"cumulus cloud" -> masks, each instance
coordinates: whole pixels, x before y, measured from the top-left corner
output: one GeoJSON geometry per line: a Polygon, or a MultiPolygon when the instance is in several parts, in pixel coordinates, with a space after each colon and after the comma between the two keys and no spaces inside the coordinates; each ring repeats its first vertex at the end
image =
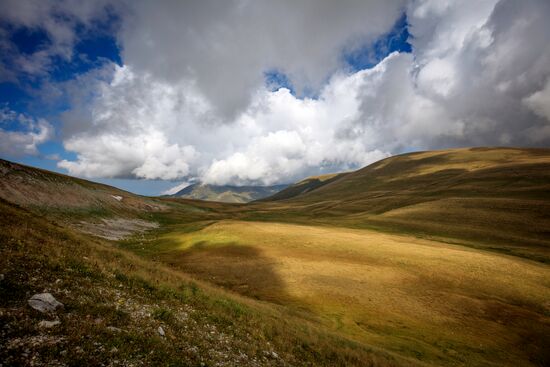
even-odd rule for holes
{"type": "MultiPolygon", "coordinates": [[[[119,37],[123,52],[124,68],[114,67],[111,77],[97,81],[86,78],[75,83],[89,91],[92,85],[96,92],[82,94],[76,87],[72,110],[64,115],[64,147],[78,154],[76,161],[60,161],[60,167],[68,169],[71,174],[90,176],[157,178],[166,179],[194,175],[219,182],[258,182],[289,181],[308,170],[315,171],[314,164],[353,166],[367,161],[358,147],[351,152],[342,147],[337,155],[325,145],[332,140],[329,130],[322,134],[321,140],[306,135],[319,129],[314,121],[300,121],[300,113],[311,113],[309,107],[288,111],[279,101],[285,90],[272,95],[265,87],[264,73],[274,69],[282,70],[291,78],[296,90],[319,89],[325,79],[342,65],[342,50],[366,44],[389,30],[402,13],[404,1],[350,1],[337,5],[332,2],[305,1],[297,5],[293,2],[244,2],[240,1],[191,3],[187,2],[166,2],[159,6],[146,2],[132,2],[124,19],[119,37]],[[171,164],[169,159],[159,162],[158,155],[170,147],[176,155],[181,148],[197,154],[186,154],[171,164]],[[249,154],[282,155],[275,167],[270,167],[274,162],[264,156],[238,164],[238,155],[249,154]],[[221,173],[221,166],[245,164],[247,172],[240,178],[233,173],[221,173]],[[129,154],[154,136],[163,138],[156,140],[158,149],[129,154]],[[303,156],[288,150],[298,139],[309,146],[303,156]],[[297,139],[287,142],[279,138],[286,132],[297,139]],[[313,159],[312,148],[323,154],[313,159]],[[340,158],[344,156],[354,156],[352,161],[340,158]],[[278,119],[290,118],[286,125],[278,119]],[[265,114],[264,110],[274,110],[274,114],[265,114]],[[294,131],[298,126],[302,129],[299,134],[294,131]],[[265,144],[272,148],[258,149],[265,144]]],[[[289,94],[286,99],[299,106],[300,100],[289,94]]],[[[323,111],[322,116],[335,113],[323,111]]]]}
{"type": "Polygon", "coordinates": [[[513,145],[524,146],[549,144],[548,134],[534,136],[533,131],[548,131],[548,121],[541,118],[539,98],[544,99],[543,82],[550,76],[550,46],[542,40],[550,31],[550,27],[545,20],[550,13],[549,2],[534,0],[520,3],[508,0],[475,2],[439,1],[425,0],[410,3],[407,12],[412,36],[413,54],[393,54],[369,71],[361,73],[368,79],[361,88],[359,98],[362,104],[360,117],[343,126],[341,136],[349,136],[349,132],[363,135],[363,139],[374,139],[374,145],[386,151],[397,152],[410,149],[427,149],[479,145],[513,145]],[[532,112],[539,111],[539,117],[532,112]]]}
{"type": "Polygon", "coordinates": [[[71,109],[62,115],[64,148],[77,154],[77,158],[58,163],[72,174],[86,176],[176,179],[196,177],[210,184],[267,184],[291,182],[310,174],[358,168],[386,156],[404,151],[478,145],[508,145],[529,146],[550,144],[550,46],[547,39],[550,32],[550,3],[545,0],[441,0],[318,2],[319,1],[234,1],[168,2],[131,1],[120,7],[121,27],[118,37],[125,66],[107,65],[64,85],[71,97],[71,109]],[[371,69],[352,71],[344,64],[342,54],[373,42],[388,30],[406,12],[413,53],[391,53],[371,69]],[[269,90],[264,73],[274,70],[284,73],[294,90],[269,90]]]}
{"type": "Polygon", "coordinates": [[[249,107],[232,122],[219,123],[206,99],[190,85],[172,85],[145,75],[137,75],[129,67],[116,67],[112,78],[99,82],[95,74],[80,80],[72,88],[75,108],[63,115],[66,127],[63,133],[65,149],[79,153],[75,161],[62,161],[58,165],[75,175],[93,177],[127,177],[175,179],[187,176],[201,176],[206,183],[232,184],[289,182],[302,177],[306,172],[317,173],[320,168],[329,169],[355,168],[387,155],[375,148],[370,149],[360,142],[337,139],[336,128],[344,121],[358,114],[359,103],[350,91],[357,82],[356,77],[342,75],[333,77],[318,99],[299,99],[284,88],[274,92],[264,88],[257,90],[249,107]],[[97,84],[93,103],[89,103],[90,94],[77,95],[81,85],[89,86],[94,80],[97,84]]]}
{"type": "Polygon", "coordinates": [[[114,66],[113,77],[109,80],[101,80],[93,79],[97,74],[91,74],[92,79],[84,77],[72,89],[77,94],[73,96],[74,108],[62,116],[67,126],[63,142],[65,149],[79,153],[76,161],[62,160],[59,166],[68,170],[71,174],[89,177],[136,177],[150,179],[174,179],[186,176],[190,173],[189,165],[196,157],[198,153],[193,146],[179,144],[171,137],[182,133],[178,130],[183,126],[180,121],[191,113],[200,118],[204,107],[201,101],[194,96],[189,94],[186,88],[178,88],[154,80],[145,76],[138,77],[126,67],[114,66]],[[78,86],[84,86],[95,81],[96,96],[92,104],[88,104],[90,96],[87,92],[78,95],[78,86]]]}
{"type": "Polygon", "coordinates": [[[550,122],[550,80],[549,78],[543,89],[542,89],[523,99],[524,104],[525,104],[535,112],[538,116],[545,118],[550,122]]]}
{"type": "MultiPolygon", "coordinates": [[[[544,127],[548,122],[532,113],[521,100],[542,89],[544,81],[550,76],[550,48],[546,36],[550,31],[550,26],[546,20],[550,14],[550,3],[543,0],[531,0],[519,2],[511,0],[485,0],[487,1],[457,2],[420,1],[412,4],[408,11],[417,72],[413,79],[417,84],[416,92],[434,102],[454,124],[462,124],[462,131],[451,139],[444,136],[424,146],[428,148],[452,145],[514,145],[525,146],[548,143],[548,139],[533,141],[530,131],[544,127]]],[[[440,122],[433,121],[432,126],[441,126],[440,122]]]]}
{"type": "Polygon", "coordinates": [[[375,39],[390,29],[403,12],[405,0],[345,0],[336,2],[329,0],[273,1],[269,0],[185,1],[169,0],[161,3],[140,0],[130,2],[131,11],[123,24],[120,39],[123,46],[123,58],[137,73],[148,72],[159,78],[173,82],[195,81],[201,93],[212,102],[214,108],[224,119],[230,119],[246,108],[258,87],[262,85],[264,72],[274,69],[280,70],[289,76],[299,94],[305,89],[319,89],[328,76],[341,66],[343,49],[357,47],[375,39]]]}
{"type": "Polygon", "coordinates": [[[54,130],[51,124],[46,119],[35,119],[27,115],[4,108],[0,110],[0,140],[2,143],[0,146],[0,154],[10,156],[20,156],[25,154],[32,155],[39,155],[37,147],[52,138],[54,130]]]}

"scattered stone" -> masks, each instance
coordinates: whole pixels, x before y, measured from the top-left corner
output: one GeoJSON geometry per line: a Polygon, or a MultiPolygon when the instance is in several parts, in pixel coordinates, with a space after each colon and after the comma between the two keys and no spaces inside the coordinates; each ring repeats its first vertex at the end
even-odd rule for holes
{"type": "Polygon", "coordinates": [[[48,293],[43,293],[39,294],[34,294],[28,301],[29,306],[38,311],[43,313],[52,312],[58,308],[62,308],[63,304],[55,299],[52,294],[48,293]]]}
{"type": "Polygon", "coordinates": [[[4,274],[0,274],[0,282],[4,280],[4,274]]]}
{"type": "Polygon", "coordinates": [[[115,347],[113,347],[110,351],[110,353],[117,353],[118,351],[119,350],[115,347]]]}
{"type": "Polygon", "coordinates": [[[122,201],[123,197],[118,195],[111,195],[112,198],[118,201],[122,201]]]}
{"type": "Polygon", "coordinates": [[[163,326],[159,326],[158,328],[158,332],[160,336],[164,337],[165,336],[165,332],[163,328],[161,327],[163,326]]]}
{"type": "Polygon", "coordinates": [[[43,320],[39,322],[38,327],[41,328],[51,328],[60,324],[61,323],[59,320],[51,321],[43,320]]]}

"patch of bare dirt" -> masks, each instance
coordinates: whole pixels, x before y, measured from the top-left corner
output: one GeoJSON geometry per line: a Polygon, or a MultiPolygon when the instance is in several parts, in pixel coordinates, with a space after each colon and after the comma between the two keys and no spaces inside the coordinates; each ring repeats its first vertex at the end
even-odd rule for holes
{"type": "Polygon", "coordinates": [[[138,219],[118,218],[112,219],[103,219],[97,222],[91,222],[81,221],[74,225],[76,229],[82,232],[110,240],[120,240],[128,237],[136,233],[141,233],[159,227],[158,223],[138,219]]]}

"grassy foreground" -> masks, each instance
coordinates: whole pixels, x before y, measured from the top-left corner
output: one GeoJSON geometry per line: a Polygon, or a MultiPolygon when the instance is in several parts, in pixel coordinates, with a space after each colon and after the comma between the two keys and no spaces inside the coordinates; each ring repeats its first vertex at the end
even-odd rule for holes
{"type": "Polygon", "coordinates": [[[0,200],[0,348],[0,362],[5,366],[72,366],[95,365],[118,366],[225,366],[348,365],[395,366],[415,364],[402,358],[360,344],[323,328],[318,323],[287,313],[284,308],[244,298],[196,280],[181,272],[117,249],[110,242],[80,234],[52,223],[18,207],[0,200]],[[27,301],[34,293],[51,292],[65,307],[54,314],[41,314],[28,306],[27,301]],[[49,328],[40,327],[40,320],[60,321],[59,325],[49,328]],[[159,325],[166,332],[164,337],[158,334],[159,325]]]}

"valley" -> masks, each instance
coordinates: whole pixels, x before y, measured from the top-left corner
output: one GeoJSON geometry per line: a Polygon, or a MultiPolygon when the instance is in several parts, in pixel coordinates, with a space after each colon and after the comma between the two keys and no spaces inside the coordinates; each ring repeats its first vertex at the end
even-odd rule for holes
{"type": "Polygon", "coordinates": [[[294,312],[312,315],[322,324],[355,340],[433,364],[459,365],[464,362],[479,365],[517,363],[545,353],[544,346],[531,341],[544,340],[550,335],[550,327],[544,314],[548,311],[546,302],[550,297],[550,272],[546,266],[503,255],[407,236],[381,233],[373,231],[275,223],[222,220],[197,231],[189,233],[170,232],[155,239],[144,248],[134,247],[134,250],[207,281],[248,297],[286,306],[294,312]]]}
{"type": "MultiPolygon", "coordinates": [[[[92,340],[124,351],[123,360],[156,362],[137,351],[154,346],[169,364],[258,365],[486,366],[547,365],[550,358],[546,347],[550,342],[550,149],[477,148],[414,153],[387,158],[355,172],[304,180],[258,202],[236,204],[175,198],[142,197],[102,185],[3,162],[0,192],[2,199],[2,275],[2,321],[18,326],[1,335],[3,346],[42,332],[31,326],[41,318],[25,306],[27,294],[46,288],[55,292],[73,318],[82,316],[92,340]],[[111,225],[116,232],[123,222],[142,223],[143,230],[131,230],[114,239],[102,235],[111,225]],[[231,336],[223,358],[217,354],[218,346],[208,337],[212,324],[216,335],[231,336]],[[58,284],[86,289],[84,298],[65,293],[58,284]],[[123,338],[103,331],[108,324],[128,331],[123,338]],[[171,337],[160,336],[155,329],[162,324],[171,337]],[[18,269],[27,269],[33,276],[17,278],[18,269]],[[55,195],[64,190],[72,200],[57,199],[55,195]],[[134,316],[139,305],[145,305],[142,317],[134,316]],[[101,311],[87,308],[87,304],[101,304],[101,311]],[[103,313],[111,319],[93,323],[103,313]],[[199,353],[188,352],[196,346],[199,353]]],[[[82,336],[74,320],[61,313],[62,328],[45,333],[75,343],[82,336]]],[[[63,360],[62,349],[40,358],[63,360]]]]}

